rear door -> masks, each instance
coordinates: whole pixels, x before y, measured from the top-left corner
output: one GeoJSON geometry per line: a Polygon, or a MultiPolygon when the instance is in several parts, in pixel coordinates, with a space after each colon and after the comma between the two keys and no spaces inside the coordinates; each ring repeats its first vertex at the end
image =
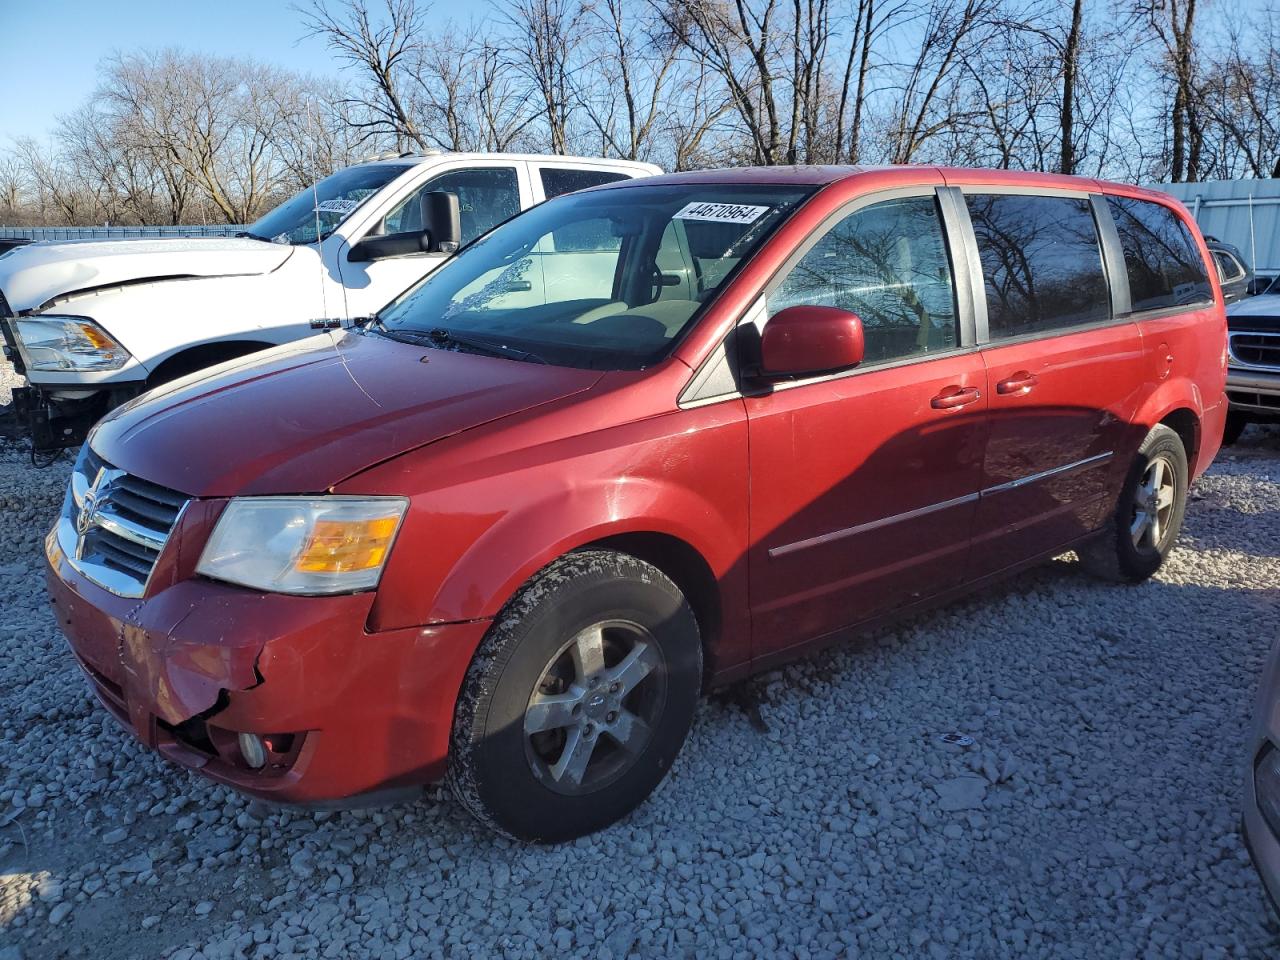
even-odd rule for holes
{"type": "Polygon", "coordinates": [[[972,224],[973,262],[980,264],[982,296],[978,296],[977,322],[989,407],[989,426],[973,540],[972,564],[975,575],[993,572],[1055,549],[1097,528],[1114,507],[1120,480],[1137,444],[1130,422],[1146,381],[1143,346],[1138,328],[1112,301],[1100,235],[1101,198],[1082,193],[963,187],[963,204],[972,224]]]}
{"type": "Polygon", "coordinates": [[[1175,209],[1150,199],[1110,195],[1105,199],[1115,225],[1117,243],[1128,283],[1128,298],[1133,317],[1142,332],[1147,351],[1150,391],[1170,380],[1195,384],[1205,410],[1222,403],[1225,374],[1222,362],[1227,333],[1225,317],[1215,302],[1206,264],[1189,225],[1175,209]]]}
{"type": "Polygon", "coordinates": [[[751,525],[749,569],[754,656],[762,658],[954,585],[964,576],[970,528],[981,479],[986,400],[983,365],[967,328],[969,287],[957,288],[946,226],[954,212],[929,188],[865,197],[831,218],[772,284],[755,320],[758,328],[783,308],[798,304],[836,306],[859,314],[865,327],[866,360],[852,371],[776,384],[769,390],[748,394],[751,525]]]}

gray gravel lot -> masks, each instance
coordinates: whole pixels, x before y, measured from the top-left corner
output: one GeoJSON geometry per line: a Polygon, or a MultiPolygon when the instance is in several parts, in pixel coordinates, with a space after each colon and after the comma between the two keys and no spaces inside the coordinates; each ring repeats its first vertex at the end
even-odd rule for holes
{"type": "Polygon", "coordinates": [[[0,441],[0,939],[0,959],[51,957],[652,957],[1260,957],[1280,955],[1280,935],[1237,834],[1245,731],[1259,669],[1280,614],[1280,431],[1251,429],[1196,488],[1181,546],[1155,581],[1133,589],[1097,584],[1064,559],[965,602],[763,677],[704,703],[684,753],[663,788],[630,819],[600,835],[560,848],[525,848],[485,833],[443,791],[387,811],[314,814],[265,809],[161,761],[134,742],[92,701],[44,604],[39,544],[62,495],[68,463],[34,471],[23,450],[0,441]],[[967,749],[939,742],[952,730],[974,738],[967,749]]]}

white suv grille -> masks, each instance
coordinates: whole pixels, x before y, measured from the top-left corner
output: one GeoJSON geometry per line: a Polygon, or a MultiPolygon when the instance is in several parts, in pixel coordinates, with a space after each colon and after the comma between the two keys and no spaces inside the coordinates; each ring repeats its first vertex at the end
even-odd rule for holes
{"type": "Polygon", "coordinates": [[[1231,357],[1238,365],[1256,368],[1280,370],[1280,333],[1260,332],[1232,332],[1229,336],[1229,348],[1231,357]]]}

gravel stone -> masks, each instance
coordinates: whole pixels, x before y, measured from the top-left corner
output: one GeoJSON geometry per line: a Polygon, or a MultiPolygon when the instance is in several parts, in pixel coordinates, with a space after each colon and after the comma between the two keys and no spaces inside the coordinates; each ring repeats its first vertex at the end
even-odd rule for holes
{"type": "Polygon", "coordinates": [[[967,775],[939,782],[933,788],[939,798],[938,806],[940,810],[951,812],[981,807],[987,791],[987,781],[980,777],[967,775]]]}
{"type": "MultiPolygon", "coordinates": [[[[0,960],[52,957],[80,960],[350,957],[815,958],[1260,958],[1280,956],[1280,934],[1237,833],[1245,741],[1254,690],[1280,611],[1280,430],[1252,427],[1195,488],[1180,546],[1152,582],[1123,588],[1087,579],[1070,556],[946,607],[751,680],[702,704],[688,742],[666,782],[636,814],[601,834],[561,847],[525,847],[485,832],[439,787],[411,805],[334,813],[286,810],[238,796],[162,760],[135,741],[92,697],[45,603],[41,543],[63,497],[71,457],[37,471],[21,443],[0,441],[0,714],[0,960]],[[975,742],[957,749],[939,739],[956,730],[975,742]]],[[[0,406],[13,372],[0,363],[0,406]]]]}

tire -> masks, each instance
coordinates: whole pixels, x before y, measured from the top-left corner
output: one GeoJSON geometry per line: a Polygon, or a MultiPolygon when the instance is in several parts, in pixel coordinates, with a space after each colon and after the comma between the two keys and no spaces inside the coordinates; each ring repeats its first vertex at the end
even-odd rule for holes
{"type": "Polygon", "coordinates": [[[1162,424],[1154,427],[1144,440],[1127,475],[1116,510],[1098,537],[1076,550],[1086,571],[1102,578],[1121,582],[1138,583],[1151,577],[1162,565],[1178,535],[1184,517],[1189,474],[1185,448],[1177,433],[1162,424]],[[1151,522],[1153,504],[1156,523],[1151,522]]]}
{"type": "Polygon", "coordinates": [[[1248,426],[1249,420],[1241,414],[1236,412],[1228,412],[1226,419],[1222,443],[1226,446],[1233,445],[1238,442],[1243,431],[1248,426]]]}
{"type": "Polygon", "coordinates": [[[687,737],[700,693],[702,674],[701,640],[695,615],[677,586],[658,569],[627,554],[591,549],[570,554],[545,567],[518,592],[495,619],[469,666],[455,710],[447,781],[464,806],[483,823],[508,837],[531,842],[563,842],[595,832],[631,813],[659,785],[687,737]]]}

